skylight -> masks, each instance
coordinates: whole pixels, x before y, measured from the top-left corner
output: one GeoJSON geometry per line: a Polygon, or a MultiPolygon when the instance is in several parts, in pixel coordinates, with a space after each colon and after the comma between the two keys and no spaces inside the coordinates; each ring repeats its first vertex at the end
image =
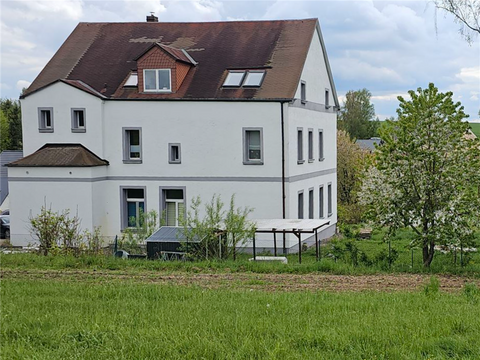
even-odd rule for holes
{"type": "Polygon", "coordinates": [[[125,86],[135,86],[135,88],[138,84],[138,77],[137,73],[131,73],[130,77],[127,80],[124,85],[125,86]]]}
{"type": "Polygon", "coordinates": [[[246,86],[257,87],[261,85],[265,72],[263,71],[249,71],[243,84],[243,86],[246,86]]]}
{"type": "Polygon", "coordinates": [[[223,86],[228,86],[239,87],[241,84],[245,74],[245,71],[229,71],[229,72],[223,86]]]}

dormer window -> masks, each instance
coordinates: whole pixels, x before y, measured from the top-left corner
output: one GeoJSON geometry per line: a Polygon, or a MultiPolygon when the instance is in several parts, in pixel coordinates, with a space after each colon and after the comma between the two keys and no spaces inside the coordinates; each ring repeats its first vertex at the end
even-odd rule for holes
{"type": "Polygon", "coordinates": [[[144,71],[144,92],[171,92],[171,69],[149,69],[144,71]]]}
{"type": "Polygon", "coordinates": [[[239,87],[241,84],[245,76],[245,71],[229,71],[229,72],[223,86],[228,87],[239,87]]]}
{"type": "Polygon", "coordinates": [[[225,87],[241,87],[239,86],[248,87],[259,87],[263,80],[266,71],[258,71],[252,70],[248,71],[244,70],[245,71],[237,70],[230,70],[227,76],[223,85],[225,87]]]}
{"type": "Polygon", "coordinates": [[[131,87],[129,86],[136,87],[138,84],[138,75],[135,71],[134,73],[131,73],[129,77],[125,83],[124,86],[127,87],[131,87]]]}
{"type": "Polygon", "coordinates": [[[265,72],[263,71],[249,71],[243,84],[243,86],[254,87],[259,87],[262,83],[265,72]]]}

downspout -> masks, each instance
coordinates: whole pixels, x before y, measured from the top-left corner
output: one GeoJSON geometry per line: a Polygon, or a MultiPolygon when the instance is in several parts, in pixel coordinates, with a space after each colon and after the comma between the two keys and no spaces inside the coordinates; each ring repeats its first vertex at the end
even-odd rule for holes
{"type": "Polygon", "coordinates": [[[285,170],[285,139],[284,118],[284,102],[280,102],[281,108],[281,144],[282,150],[281,148],[282,154],[282,214],[284,220],[286,217],[286,197],[285,170]]]}

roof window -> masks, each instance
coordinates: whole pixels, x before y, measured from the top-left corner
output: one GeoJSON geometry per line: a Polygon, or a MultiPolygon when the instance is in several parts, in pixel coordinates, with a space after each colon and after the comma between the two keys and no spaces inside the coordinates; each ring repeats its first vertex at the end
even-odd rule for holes
{"type": "Polygon", "coordinates": [[[223,86],[227,86],[238,87],[240,86],[243,80],[245,75],[245,71],[229,71],[229,72],[223,86]]]}
{"type": "Polygon", "coordinates": [[[242,86],[247,87],[259,87],[264,79],[265,71],[252,70],[250,71],[230,70],[227,76],[223,85],[225,87],[238,87],[242,86]]]}
{"type": "Polygon", "coordinates": [[[248,71],[247,75],[243,84],[243,86],[246,86],[257,87],[261,85],[265,72],[266,71],[248,71]]]}
{"type": "Polygon", "coordinates": [[[132,86],[136,87],[138,84],[138,75],[136,72],[132,72],[127,80],[124,85],[126,87],[132,86]]]}

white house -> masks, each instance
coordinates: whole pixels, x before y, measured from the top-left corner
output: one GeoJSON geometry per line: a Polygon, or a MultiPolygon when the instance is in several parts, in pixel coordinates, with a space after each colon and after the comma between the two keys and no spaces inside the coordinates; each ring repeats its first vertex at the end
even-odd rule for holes
{"type": "MultiPolygon", "coordinates": [[[[205,203],[218,193],[227,204],[232,194],[236,194],[236,205],[253,207],[252,219],[326,218],[331,223],[319,236],[324,239],[334,233],[337,219],[336,196],[336,113],[338,102],[324,43],[317,19],[278,21],[242,21],[203,23],[162,23],[150,15],[145,23],[80,23],[21,98],[24,158],[9,164],[11,239],[13,245],[33,242],[28,230],[28,216],[37,214],[44,203],[56,210],[68,209],[82,218],[82,228],[101,227],[102,235],[113,238],[129,225],[129,219],[138,215],[139,209],[166,211],[168,225],[176,225],[179,212],[185,211],[193,197],[200,196],[205,203]]],[[[260,242],[257,247],[272,247],[271,241],[260,242]]],[[[292,248],[298,241],[292,237],[287,245],[292,248]]]]}

